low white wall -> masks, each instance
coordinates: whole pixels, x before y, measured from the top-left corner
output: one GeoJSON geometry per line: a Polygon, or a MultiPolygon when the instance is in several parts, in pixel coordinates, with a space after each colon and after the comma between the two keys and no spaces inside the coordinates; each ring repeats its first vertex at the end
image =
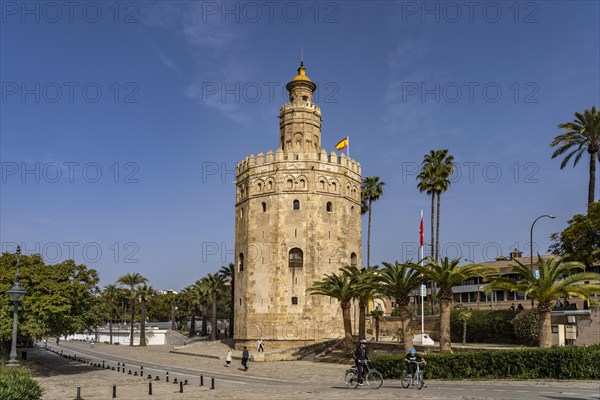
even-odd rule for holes
{"type": "MultiPolygon", "coordinates": [[[[80,333],[69,335],[63,338],[63,340],[80,340],[89,341],[93,339],[97,342],[101,343],[110,341],[110,333],[108,329],[98,329],[97,334],[97,341],[95,338],[96,336],[94,332],[80,333]]],[[[162,345],[166,344],[166,337],[167,329],[147,328],[145,334],[147,345],[162,345]]],[[[130,341],[130,329],[119,327],[119,329],[113,327],[113,343],[117,343],[125,345],[129,345],[130,341]]],[[[138,329],[134,329],[134,336],[133,345],[139,345],[140,339],[140,332],[138,329]]]]}

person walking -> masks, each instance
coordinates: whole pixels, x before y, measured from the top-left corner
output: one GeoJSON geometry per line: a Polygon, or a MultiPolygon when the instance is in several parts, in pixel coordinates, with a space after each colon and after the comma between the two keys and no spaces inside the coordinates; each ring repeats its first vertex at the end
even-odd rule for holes
{"type": "Polygon", "coordinates": [[[229,349],[226,356],[226,367],[230,367],[230,366],[232,359],[232,351],[233,350],[229,349]]]}
{"type": "Polygon", "coordinates": [[[247,371],[248,369],[247,363],[249,359],[249,352],[246,346],[244,346],[242,354],[242,358],[241,363],[244,368],[244,371],[247,371]]]}
{"type": "Polygon", "coordinates": [[[264,344],[261,338],[260,340],[259,338],[258,343],[258,350],[259,354],[260,352],[264,352],[264,344]]]}

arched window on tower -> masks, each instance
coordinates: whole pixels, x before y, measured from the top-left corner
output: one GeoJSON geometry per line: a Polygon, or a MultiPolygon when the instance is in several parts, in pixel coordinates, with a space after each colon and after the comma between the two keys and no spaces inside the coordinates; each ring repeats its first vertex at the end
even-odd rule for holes
{"type": "Polygon", "coordinates": [[[265,212],[266,212],[267,208],[266,202],[262,202],[262,211],[265,212]]]}
{"type": "Polygon", "coordinates": [[[351,267],[356,268],[357,266],[357,257],[356,253],[352,252],[350,257],[350,261],[351,267]]]}
{"type": "Polygon", "coordinates": [[[326,207],[327,212],[331,212],[333,211],[333,207],[332,202],[327,202],[326,207]]]}
{"type": "Polygon", "coordinates": [[[299,248],[292,248],[289,253],[289,264],[288,264],[290,268],[302,268],[303,266],[303,253],[301,249],[299,248]]]}
{"type": "Polygon", "coordinates": [[[241,272],[244,270],[244,258],[243,253],[240,253],[238,257],[238,271],[241,272]]]}
{"type": "Polygon", "coordinates": [[[295,210],[299,210],[300,208],[300,204],[299,199],[298,201],[297,199],[293,201],[293,209],[295,210]]]}

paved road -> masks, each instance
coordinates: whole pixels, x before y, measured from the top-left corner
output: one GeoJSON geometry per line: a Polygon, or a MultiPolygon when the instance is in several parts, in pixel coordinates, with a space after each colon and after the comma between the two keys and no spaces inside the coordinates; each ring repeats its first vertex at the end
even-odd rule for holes
{"type": "Polygon", "coordinates": [[[119,367],[125,362],[125,370],[139,371],[142,364],[145,374],[158,375],[163,383],[168,370],[170,379],[188,379],[193,385],[199,385],[200,375],[204,376],[205,387],[210,385],[210,378],[215,377],[216,390],[210,392],[210,398],[281,399],[362,399],[367,398],[380,399],[415,398],[435,400],[447,399],[474,400],[500,400],[509,399],[538,400],[600,400],[600,382],[546,381],[428,381],[428,387],[420,391],[414,388],[402,389],[399,381],[386,380],[382,388],[376,391],[361,386],[357,390],[344,388],[343,380],[344,372],[347,366],[303,361],[283,362],[251,363],[249,371],[242,371],[236,360],[231,368],[225,368],[222,360],[169,353],[168,347],[154,346],[145,348],[97,344],[93,350],[87,344],[68,342],[53,349],[97,362],[119,367]]]}

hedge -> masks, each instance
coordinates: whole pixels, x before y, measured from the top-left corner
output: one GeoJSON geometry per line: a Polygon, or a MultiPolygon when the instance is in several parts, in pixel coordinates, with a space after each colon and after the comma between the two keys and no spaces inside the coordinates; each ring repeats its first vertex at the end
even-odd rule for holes
{"type": "MultiPolygon", "coordinates": [[[[513,343],[518,342],[515,337],[514,329],[511,322],[517,314],[515,311],[507,310],[470,310],[471,316],[467,323],[467,343],[513,343]]],[[[460,310],[454,309],[451,312],[451,337],[453,342],[462,342],[463,328],[463,323],[459,318],[460,310]]]]}
{"type": "Polygon", "coordinates": [[[38,400],[42,397],[44,390],[32,377],[29,371],[23,368],[13,367],[2,367],[0,370],[0,399],[5,400],[38,400]]]}
{"type": "MultiPolygon", "coordinates": [[[[531,348],[438,354],[432,353],[423,355],[427,361],[425,369],[425,376],[429,379],[496,379],[500,378],[521,379],[600,379],[600,344],[589,346],[576,346],[541,348],[531,348]]],[[[373,356],[370,364],[384,375],[387,379],[400,379],[406,366],[402,356],[373,356]]]]}

